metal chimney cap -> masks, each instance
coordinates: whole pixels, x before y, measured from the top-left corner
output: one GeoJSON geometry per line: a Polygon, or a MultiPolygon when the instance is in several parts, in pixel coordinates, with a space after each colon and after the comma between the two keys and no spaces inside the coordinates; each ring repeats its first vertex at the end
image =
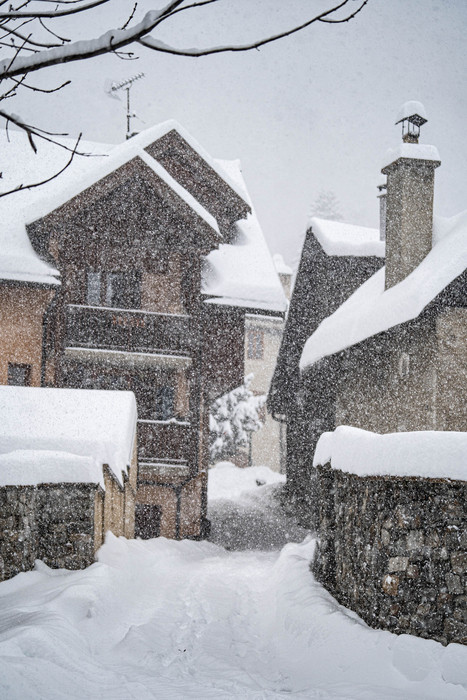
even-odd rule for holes
{"type": "Polygon", "coordinates": [[[401,107],[398,114],[396,124],[406,121],[419,127],[427,122],[427,117],[424,105],[418,101],[411,100],[404,103],[401,107]]]}

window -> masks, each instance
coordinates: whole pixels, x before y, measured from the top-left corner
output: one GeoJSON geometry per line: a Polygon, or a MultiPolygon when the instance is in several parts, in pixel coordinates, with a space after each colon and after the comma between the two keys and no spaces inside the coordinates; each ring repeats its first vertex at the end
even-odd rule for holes
{"type": "Polygon", "coordinates": [[[174,416],[174,397],[175,395],[174,388],[166,385],[157,389],[155,395],[155,420],[168,420],[174,416]]]}
{"type": "Polygon", "coordinates": [[[262,359],[264,351],[264,332],[259,330],[255,329],[248,331],[247,340],[247,359],[262,359]]]}
{"type": "Polygon", "coordinates": [[[408,377],[410,372],[410,357],[407,352],[402,352],[399,359],[399,375],[402,380],[408,377]]]}
{"type": "Polygon", "coordinates": [[[23,386],[30,386],[31,382],[31,365],[27,364],[22,364],[8,363],[8,385],[23,386]]]}
{"type": "Polygon", "coordinates": [[[141,304],[141,290],[140,275],[138,271],[133,270],[126,272],[117,271],[113,272],[87,272],[87,281],[86,300],[89,305],[103,305],[115,308],[140,308],[141,304]]]}
{"type": "Polygon", "coordinates": [[[101,289],[101,272],[87,272],[87,304],[92,305],[100,305],[101,289]]]}

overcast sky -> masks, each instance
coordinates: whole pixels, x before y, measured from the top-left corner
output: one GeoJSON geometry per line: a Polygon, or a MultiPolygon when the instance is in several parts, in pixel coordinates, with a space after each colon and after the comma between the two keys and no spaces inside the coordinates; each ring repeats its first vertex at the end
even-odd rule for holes
{"type": "MultiPolygon", "coordinates": [[[[240,158],[245,178],[272,252],[281,251],[290,263],[296,259],[310,207],[320,190],[334,191],[346,221],[372,226],[379,224],[376,191],[385,150],[400,141],[400,128],[393,125],[400,105],[409,98],[423,101],[430,121],[422,130],[422,142],[438,145],[443,165],[437,170],[435,209],[442,215],[450,216],[467,207],[466,175],[467,149],[465,130],[467,115],[466,47],[467,0],[369,0],[367,7],[351,22],[341,25],[315,25],[294,36],[249,53],[221,55],[195,59],[166,56],[141,48],[137,61],[123,61],[111,56],[45,70],[40,80],[43,86],[66,77],[74,82],[60,94],[45,97],[25,92],[14,107],[23,117],[34,118],[36,124],[76,133],[83,130],[85,139],[116,143],[125,138],[125,104],[111,99],[104,92],[105,79],[122,80],[143,70],[147,76],[132,88],[132,105],[143,121],[134,123],[138,130],[167,119],[177,119],[217,158],[240,158]]],[[[221,0],[216,4],[181,14],[165,26],[159,38],[180,47],[244,42],[305,20],[312,11],[332,5],[330,0],[221,0]]],[[[89,13],[86,25],[80,27],[82,37],[92,38],[108,28],[121,25],[134,2],[113,0],[104,7],[89,13]]],[[[138,12],[165,4],[159,0],[140,0],[138,12]]]]}

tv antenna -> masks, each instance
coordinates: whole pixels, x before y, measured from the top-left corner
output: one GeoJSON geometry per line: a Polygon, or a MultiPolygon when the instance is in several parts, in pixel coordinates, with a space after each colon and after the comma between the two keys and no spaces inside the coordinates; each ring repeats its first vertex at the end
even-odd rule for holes
{"type": "Polygon", "coordinates": [[[126,119],[127,123],[126,138],[127,140],[135,134],[130,130],[131,123],[131,119],[137,115],[130,110],[130,90],[133,84],[138,80],[144,77],[145,73],[141,72],[121,82],[110,82],[106,84],[105,89],[108,95],[117,99],[120,99],[117,93],[122,90],[126,90],[126,119]]]}

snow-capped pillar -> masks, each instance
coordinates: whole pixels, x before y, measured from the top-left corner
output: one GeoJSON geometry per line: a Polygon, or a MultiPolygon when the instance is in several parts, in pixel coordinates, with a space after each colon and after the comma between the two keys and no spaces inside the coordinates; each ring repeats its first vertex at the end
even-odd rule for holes
{"type": "Polygon", "coordinates": [[[400,282],[414,270],[431,250],[432,243],[434,179],[434,170],[441,164],[436,147],[418,143],[419,127],[426,122],[424,106],[417,102],[407,102],[403,106],[397,123],[402,123],[403,142],[396,149],[392,149],[387,153],[382,173],[387,176],[386,219],[386,272],[385,285],[386,289],[400,282]]]}

